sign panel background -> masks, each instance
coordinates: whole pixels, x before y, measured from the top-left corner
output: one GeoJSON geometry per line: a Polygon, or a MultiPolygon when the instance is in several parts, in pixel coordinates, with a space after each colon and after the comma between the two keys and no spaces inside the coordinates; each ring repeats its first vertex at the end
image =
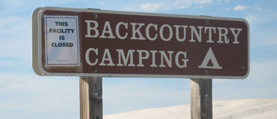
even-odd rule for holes
{"type": "MultiPolygon", "coordinates": [[[[144,77],[161,77],[184,78],[244,78],[248,76],[249,68],[249,30],[248,23],[243,19],[222,18],[194,16],[174,15],[154,14],[138,13],[120,12],[97,10],[69,9],[56,8],[42,8],[34,12],[33,19],[33,31],[35,24],[37,29],[43,31],[44,27],[44,19],[42,19],[44,15],[55,15],[78,16],[79,20],[80,54],[80,60],[81,62],[79,66],[65,67],[50,67],[45,65],[45,48],[43,44],[45,43],[45,35],[42,31],[40,36],[33,35],[33,47],[38,49],[38,53],[33,53],[33,59],[38,61],[33,62],[33,66],[36,73],[40,75],[69,76],[95,76],[144,77]],[[153,23],[158,25],[169,24],[170,26],[177,25],[207,26],[233,28],[241,28],[243,29],[238,37],[240,44],[232,44],[233,40],[230,39],[230,44],[220,43],[216,43],[218,35],[213,34],[213,36],[215,43],[206,43],[206,39],[208,39],[208,34],[202,34],[202,42],[188,42],[191,36],[190,32],[186,34],[187,39],[183,42],[179,42],[175,39],[166,42],[161,40],[159,36],[156,41],[144,40],[133,40],[127,39],[123,40],[117,39],[89,38],[85,37],[87,30],[87,25],[85,20],[93,20],[97,21],[99,25],[98,30],[102,32],[105,21],[109,21],[112,29],[112,32],[115,33],[115,25],[119,22],[126,22],[143,23],[148,24],[153,23]],[[189,60],[186,68],[178,68],[173,63],[172,67],[150,67],[152,59],[150,55],[148,60],[143,60],[145,67],[107,66],[89,66],[85,60],[85,53],[90,48],[98,48],[98,57],[91,53],[90,58],[92,59],[96,57],[100,60],[103,56],[103,52],[105,49],[109,49],[115,65],[118,61],[116,49],[124,49],[126,54],[129,49],[140,50],[174,51],[175,54],[179,51],[183,51],[187,53],[187,57],[189,60]],[[222,69],[209,69],[199,68],[209,48],[212,48],[214,54],[218,62],[222,69]],[[40,46],[34,46],[34,45],[38,44],[40,46]]],[[[156,55],[156,63],[158,66],[161,62],[160,55],[156,55]]],[[[138,55],[134,55],[134,64],[138,64],[138,55]]],[[[132,34],[130,30],[124,32],[127,32],[129,36],[127,38],[132,34]]],[[[227,37],[233,37],[232,34],[228,34],[227,37]]],[[[153,36],[154,32],[150,31],[150,35],[153,36]]],[[[145,33],[144,29],[140,29],[142,33],[145,33]]],[[[171,61],[175,61],[174,54],[171,61]]],[[[165,29],[164,34],[166,35],[168,31],[165,29]]],[[[214,65],[210,63],[207,65],[214,65]]],[[[121,28],[123,31],[125,28],[121,28]]]]}

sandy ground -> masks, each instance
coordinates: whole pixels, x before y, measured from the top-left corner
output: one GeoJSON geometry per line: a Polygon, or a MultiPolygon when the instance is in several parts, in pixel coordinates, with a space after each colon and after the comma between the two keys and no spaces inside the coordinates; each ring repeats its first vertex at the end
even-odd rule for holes
{"type": "MultiPolygon", "coordinates": [[[[213,119],[277,119],[277,99],[241,99],[243,100],[239,100],[217,101],[213,101],[213,119]]],[[[177,106],[158,108],[149,109],[134,111],[124,113],[108,115],[104,115],[104,119],[190,119],[190,105],[180,105],[182,106],[177,106]]]]}

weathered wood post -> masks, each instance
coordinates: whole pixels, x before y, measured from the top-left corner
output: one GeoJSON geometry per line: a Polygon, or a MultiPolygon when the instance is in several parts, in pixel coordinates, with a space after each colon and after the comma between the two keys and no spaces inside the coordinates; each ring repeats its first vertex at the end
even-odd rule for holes
{"type": "Polygon", "coordinates": [[[80,119],[103,119],[103,106],[102,89],[102,78],[100,77],[80,77],[80,119]]]}
{"type": "Polygon", "coordinates": [[[191,119],[211,119],[213,118],[212,105],[212,79],[192,79],[190,80],[191,98],[191,119]]]}

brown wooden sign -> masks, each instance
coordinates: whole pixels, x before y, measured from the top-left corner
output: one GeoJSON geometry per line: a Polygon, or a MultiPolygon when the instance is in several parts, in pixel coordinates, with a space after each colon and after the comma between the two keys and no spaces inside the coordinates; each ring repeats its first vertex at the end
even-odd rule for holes
{"type": "Polygon", "coordinates": [[[242,19],[177,15],[159,14],[124,12],[85,9],[51,8],[47,7],[45,8],[38,8],[33,15],[33,69],[38,75],[59,76],[99,76],[104,77],[108,76],[125,77],[161,77],[184,78],[247,78],[249,70],[249,27],[247,21],[242,19]]]}

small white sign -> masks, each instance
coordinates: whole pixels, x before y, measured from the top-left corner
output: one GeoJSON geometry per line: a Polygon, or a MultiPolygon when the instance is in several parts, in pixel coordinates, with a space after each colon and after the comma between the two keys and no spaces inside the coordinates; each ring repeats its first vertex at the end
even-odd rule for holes
{"type": "Polygon", "coordinates": [[[44,15],[45,29],[45,52],[46,56],[45,58],[46,62],[46,66],[78,66],[80,63],[80,56],[79,51],[80,53],[79,40],[79,31],[78,20],[78,16],[62,16],[50,15],[46,15],[45,17],[44,15]]]}

